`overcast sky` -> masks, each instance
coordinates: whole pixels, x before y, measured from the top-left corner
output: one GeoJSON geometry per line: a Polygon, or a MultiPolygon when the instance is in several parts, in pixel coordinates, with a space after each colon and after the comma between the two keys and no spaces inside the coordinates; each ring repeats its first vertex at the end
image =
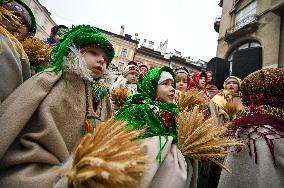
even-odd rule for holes
{"type": "Polygon", "coordinates": [[[119,34],[121,24],[125,26],[125,33],[132,35],[134,37],[135,33],[138,33],[141,44],[144,39],[155,41],[155,50],[161,41],[169,40],[167,52],[181,51],[184,57],[189,56],[194,60],[201,59],[207,61],[216,56],[218,33],[216,33],[213,26],[216,16],[221,14],[222,9],[218,6],[219,0],[39,0],[43,6],[47,8],[51,14],[51,16],[57,24],[63,24],[67,26],[82,24],[90,24],[100,28],[106,30],[119,34]]]}

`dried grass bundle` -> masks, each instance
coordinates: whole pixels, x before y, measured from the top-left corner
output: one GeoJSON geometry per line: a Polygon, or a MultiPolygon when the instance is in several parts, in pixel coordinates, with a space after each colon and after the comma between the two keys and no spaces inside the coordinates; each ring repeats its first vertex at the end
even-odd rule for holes
{"type": "Polygon", "coordinates": [[[228,101],[223,107],[221,107],[227,114],[229,116],[230,120],[234,120],[233,119],[235,116],[239,111],[238,104],[236,102],[232,101],[228,101]]]}
{"type": "Polygon", "coordinates": [[[114,104],[117,104],[119,107],[122,106],[128,97],[129,96],[129,92],[128,92],[127,88],[126,88],[121,85],[120,86],[112,90],[111,95],[112,101],[113,99],[114,104]]]}
{"type": "Polygon", "coordinates": [[[186,92],[182,92],[178,95],[176,100],[178,108],[179,108],[180,112],[189,111],[191,111],[195,106],[199,106],[201,109],[204,108],[205,102],[204,91],[199,91],[198,89],[194,88],[186,92]]]}
{"type": "Polygon", "coordinates": [[[228,149],[232,146],[245,146],[242,142],[236,140],[229,137],[227,128],[223,126],[218,126],[214,124],[212,118],[204,120],[204,116],[202,112],[197,108],[199,107],[194,107],[193,111],[189,112],[184,112],[180,114],[177,118],[177,124],[178,146],[184,156],[187,156],[199,160],[210,160],[214,162],[223,168],[229,170],[222,165],[222,161],[225,156],[229,153],[228,149]]]}
{"type": "Polygon", "coordinates": [[[45,44],[42,40],[39,39],[34,37],[34,38],[26,38],[22,44],[25,51],[29,58],[29,60],[32,66],[42,67],[46,67],[50,64],[51,60],[50,57],[50,53],[52,49],[49,45],[45,44]]]}
{"type": "Polygon", "coordinates": [[[133,139],[141,133],[138,131],[126,131],[125,122],[115,122],[112,118],[106,122],[101,124],[94,132],[92,135],[90,134],[85,137],[77,148],[72,166],[67,172],[66,175],[72,185],[77,188],[90,187],[114,187],[112,188],[121,187],[138,187],[140,178],[142,177],[147,167],[148,159],[145,154],[145,151],[141,150],[139,141],[133,141],[133,139]]]}
{"type": "MultiPolygon", "coordinates": [[[[5,2],[1,2],[0,5],[0,22],[2,22],[2,20],[6,20],[10,22],[14,22],[12,23],[15,24],[19,26],[21,25],[21,21],[20,20],[18,16],[17,18],[17,16],[13,14],[14,13],[10,11],[1,6],[1,4],[4,4],[9,2],[7,1],[5,2]]],[[[2,1],[4,0],[0,0],[2,1]]]]}

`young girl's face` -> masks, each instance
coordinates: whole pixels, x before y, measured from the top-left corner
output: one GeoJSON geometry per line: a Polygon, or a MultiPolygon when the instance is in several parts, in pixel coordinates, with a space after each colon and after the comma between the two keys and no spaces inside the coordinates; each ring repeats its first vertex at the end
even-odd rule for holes
{"type": "Polygon", "coordinates": [[[199,88],[201,89],[204,89],[206,86],[206,81],[205,77],[200,77],[199,82],[198,80],[199,84],[199,88]]]}
{"type": "Polygon", "coordinates": [[[179,91],[185,92],[187,91],[187,87],[188,79],[187,74],[183,73],[180,73],[176,74],[176,89],[179,91]]]}
{"type": "Polygon", "coordinates": [[[91,71],[90,74],[94,79],[97,79],[102,77],[105,72],[107,63],[108,60],[106,55],[103,51],[102,49],[93,47],[95,48],[90,48],[82,53],[85,60],[87,68],[91,71]]]}
{"type": "Polygon", "coordinates": [[[239,88],[238,87],[238,83],[233,81],[229,82],[228,82],[225,89],[231,93],[235,93],[238,92],[239,88]]]}
{"type": "Polygon", "coordinates": [[[129,73],[125,76],[127,80],[127,83],[131,84],[135,84],[138,76],[138,73],[136,72],[131,72],[129,73]]]}
{"type": "Polygon", "coordinates": [[[157,86],[157,95],[158,99],[162,102],[173,103],[174,97],[174,84],[173,80],[169,79],[167,79],[157,86]]]}

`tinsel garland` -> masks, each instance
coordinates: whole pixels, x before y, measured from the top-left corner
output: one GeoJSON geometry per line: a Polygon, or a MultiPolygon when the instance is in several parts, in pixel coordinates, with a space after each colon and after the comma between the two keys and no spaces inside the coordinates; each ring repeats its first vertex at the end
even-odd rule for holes
{"type": "Polygon", "coordinates": [[[270,151],[275,167],[277,167],[277,162],[276,164],[275,158],[273,140],[276,139],[284,138],[284,109],[274,107],[267,105],[261,105],[263,106],[252,107],[248,107],[240,113],[240,117],[233,121],[233,127],[238,137],[245,136],[245,140],[247,140],[249,145],[249,153],[251,157],[254,152],[255,158],[255,163],[257,163],[257,159],[256,140],[259,139],[264,139],[270,151]],[[272,135],[276,138],[271,138],[272,135]],[[262,130],[266,130],[265,132],[262,130]]]}

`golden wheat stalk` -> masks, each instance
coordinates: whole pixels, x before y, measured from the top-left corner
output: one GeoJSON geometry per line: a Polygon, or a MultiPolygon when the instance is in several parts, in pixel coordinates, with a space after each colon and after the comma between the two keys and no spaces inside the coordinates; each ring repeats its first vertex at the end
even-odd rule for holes
{"type": "Polygon", "coordinates": [[[186,92],[182,92],[178,95],[176,100],[177,104],[178,107],[180,112],[186,111],[190,111],[195,107],[193,106],[198,106],[201,108],[203,108],[205,104],[205,102],[204,91],[199,91],[198,89],[194,88],[186,92]]]}
{"type": "Polygon", "coordinates": [[[229,137],[228,131],[225,126],[219,126],[214,124],[211,118],[204,120],[204,116],[202,112],[198,107],[194,107],[190,113],[185,111],[179,114],[177,118],[177,130],[178,146],[184,156],[190,157],[197,160],[210,160],[214,162],[226,170],[228,169],[222,165],[222,161],[225,156],[229,153],[229,148],[233,146],[245,146],[242,142],[236,140],[229,137]]]}
{"type": "Polygon", "coordinates": [[[111,95],[111,96],[112,99],[115,105],[116,103],[119,107],[122,106],[128,97],[129,96],[129,92],[128,92],[127,88],[123,87],[124,86],[120,86],[112,90],[111,95]]]}
{"type": "Polygon", "coordinates": [[[237,103],[232,101],[228,101],[223,107],[221,107],[228,115],[231,121],[233,119],[235,115],[239,112],[238,105],[237,103]]]}
{"type": "Polygon", "coordinates": [[[50,57],[51,47],[43,42],[43,41],[39,39],[34,37],[34,38],[26,38],[22,44],[25,51],[29,58],[31,65],[38,66],[46,67],[50,64],[51,60],[50,57]]]}
{"type": "Polygon", "coordinates": [[[144,174],[147,168],[148,160],[144,152],[140,147],[140,142],[133,139],[142,133],[139,131],[126,131],[125,122],[115,121],[111,119],[106,122],[101,124],[94,132],[93,134],[87,134],[81,143],[77,148],[74,155],[74,160],[72,165],[65,175],[68,179],[70,184],[77,188],[90,187],[138,187],[140,179],[144,174]]]}

